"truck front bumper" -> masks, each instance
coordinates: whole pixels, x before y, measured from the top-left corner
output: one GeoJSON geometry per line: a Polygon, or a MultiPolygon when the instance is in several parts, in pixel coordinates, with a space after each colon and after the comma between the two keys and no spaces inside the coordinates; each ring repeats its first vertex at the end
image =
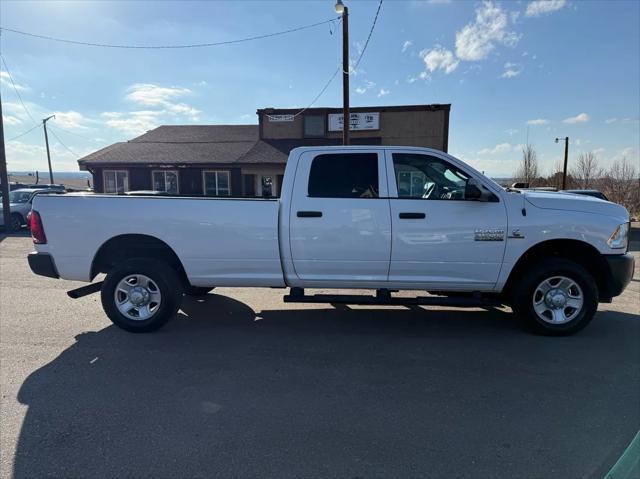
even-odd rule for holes
{"type": "Polygon", "coordinates": [[[28,262],[31,269],[35,274],[53,278],[60,278],[55,266],[53,259],[49,253],[32,252],[28,254],[28,262]]]}
{"type": "Polygon", "coordinates": [[[608,297],[614,297],[620,295],[631,281],[634,275],[635,263],[633,255],[630,253],[620,255],[606,255],[605,258],[607,262],[609,271],[608,297]]]}

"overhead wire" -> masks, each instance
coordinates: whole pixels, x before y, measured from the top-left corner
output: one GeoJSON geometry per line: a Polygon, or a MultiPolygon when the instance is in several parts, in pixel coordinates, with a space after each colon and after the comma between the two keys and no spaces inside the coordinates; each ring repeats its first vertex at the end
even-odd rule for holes
{"type": "Polygon", "coordinates": [[[1,59],[9,78],[15,92],[24,110],[29,117],[34,123],[38,123],[31,114],[24,102],[13,79],[13,77],[9,69],[4,56],[0,55],[0,59],[1,59]]]}
{"type": "Polygon", "coordinates": [[[78,158],[79,158],[79,155],[78,155],[74,152],[63,142],[62,141],[55,132],[53,128],[49,127],[49,131],[58,141],[61,145],[73,155],[78,158]]]}
{"type": "Polygon", "coordinates": [[[363,57],[368,45],[371,38],[376,25],[383,1],[384,0],[380,0],[378,6],[371,28],[362,50],[352,70],[356,70],[360,63],[363,57]]]}
{"type": "Polygon", "coordinates": [[[288,34],[330,23],[338,19],[335,17],[330,19],[289,29],[277,32],[238,39],[232,40],[205,43],[166,45],[158,45],[114,44],[90,42],[66,39],[23,31],[4,27],[0,27],[0,30],[25,36],[63,43],[86,46],[121,49],[180,49],[210,47],[247,42],[262,39],[288,34]]]}
{"type": "Polygon", "coordinates": [[[38,125],[37,123],[36,125],[20,134],[11,138],[10,138],[5,141],[8,142],[16,140],[21,137],[40,127],[39,123],[38,125]]]}

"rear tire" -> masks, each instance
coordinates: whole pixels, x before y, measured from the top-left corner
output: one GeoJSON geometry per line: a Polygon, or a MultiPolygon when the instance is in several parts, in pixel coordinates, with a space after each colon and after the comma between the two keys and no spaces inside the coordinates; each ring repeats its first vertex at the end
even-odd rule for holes
{"type": "Polygon", "coordinates": [[[206,295],[215,288],[213,287],[204,287],[190,286],[185,289],[184,294],[188,296],[202,296],[206,295]]]}
{"type": "Polygon", "coordinates": [[[22,216],[18,213],[15,213],[11,214],[11,231],[15,232],[20,231],[24,222],[22,216]]]}
{"type": "Polygon", "coordinates": [[[594,279],[588,271],[577,263],[565,259],[555,258],[540,261],[525,271],[523,276],[514,290],[512,306],[514,312],[525,324],[530,329],[539,334],[558,336],[576,333],[587,325],[592,319],[597,310],[598,300],[598,290],[594,279]]]}
{"type": "Polygon", "coordinates": [[[179,308],[182,296],[182,289],[180,279],[176,271],[163,261],[142,258],[126,260],[108,272],[101,289],[101,299],[103,307],[107,315],[114,324],[127,331],[136,333],[151,332],[160,328],[175,315],[179,308]]]}

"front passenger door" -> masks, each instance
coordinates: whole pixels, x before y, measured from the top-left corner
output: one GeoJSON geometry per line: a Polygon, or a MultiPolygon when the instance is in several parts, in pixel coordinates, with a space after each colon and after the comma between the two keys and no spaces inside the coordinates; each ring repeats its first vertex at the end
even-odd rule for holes
{"type": "Polygon", "coordinates": [[[465,200],[465,185],[470,176],[444,157],[415,152],[388,150],[387,155],[387,172],[389,183],[392,226],[392,252],[389,276],[389,281],[396,284],[403,283],[422,288],[487,290],[492,288],[499,275],[505,247],[505,232],[507,228],[506,208],[496,195],[491,201],[465,200]]]}

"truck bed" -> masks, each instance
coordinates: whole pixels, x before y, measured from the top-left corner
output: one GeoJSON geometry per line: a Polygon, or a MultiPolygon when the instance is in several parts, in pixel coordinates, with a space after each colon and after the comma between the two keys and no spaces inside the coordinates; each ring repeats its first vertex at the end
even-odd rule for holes
{"type": "Polygon", "coordinates": [[[214,284],[218,286],[284,286],[279,250],[278,233],[279,201],[275,199],[145,196],[79,195],[60,195],[37,198],[32,207],[41,214],[49,243],[41,246],[38,250],[50,252],[56,260],[56,266],[61,277],[75,280],[90,281],[91,263],[100,246],[116,235],[132,234],[152,236],[161,240],[173,249],[181,260],[188,277],[194,286],[214,284]]]}

